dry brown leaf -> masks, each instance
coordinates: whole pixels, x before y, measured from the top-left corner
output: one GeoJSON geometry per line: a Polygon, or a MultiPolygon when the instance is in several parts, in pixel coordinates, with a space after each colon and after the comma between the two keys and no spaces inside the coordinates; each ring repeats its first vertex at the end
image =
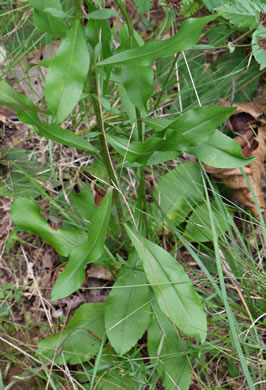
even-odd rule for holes
{"type": "Polygon", "coordinates": [[[114,281],[114,277],[110,270],[106,266],[99,264],[94,263],[90,264],[88,269],[86,272],[86,276],[90,278],[94,278],[106,280],[110,281],[114,281]]]}
{"type": "Polygon", "coordinates": [[[263,115],[266,115],[266,106],[260,103],[256,102],[250,102],[246,104],[232,104],[224,99],[220,99],[220,104],[227,107],[237,107],[237,109],[234,113],[228,120],[226,123],[230,130],[238,134],[244,134],[247,129],[253,128],[257,128],[263,124],[266,124],[265,120],[263,118],[259,118],[263,115]]]}
{"type": "MultiPolygon", "coordinates": [[[[265,147],[266,143],[265,139],[266,135],[266,125],[261,126],[266,120],[258,118],[266,112],[266,106],[254,103],[232,105],[239,107],[238,108],[228,121],[229,126],[234,132],[241,134],[234,139],[240,144],[244,157],[256,157],[256,160],[249,164],[243,167],[243,169],[251,185],[259,205],[261,211],[263,214],[266,210],[262,188],[262,179],[264,172],[264,165],[265,147]],[[254,134],[254,130],[249,130],[250,118],[254,121],[257,128],[257,136],[254,134]],[[244,115],[249,115],[245,117],[248,121],[244,121],[244,115]],[[232,118],[237,117],[237,121],[232,118]],[[240,117],[238,116],[244,114],[240,117]]],[[[234,193],[237,199],[249,208],[255,216],[258,216],[258,212],[251,192],[250,191],[245,179],[238,168],[232,169],[221,169],[205,165],[206,171],[212,175],[223,180],[223,183],[229,187],[234,189],[234,193]]],[[[222,99],[222,103],[227,106],[231,104],[222,99]]]]}

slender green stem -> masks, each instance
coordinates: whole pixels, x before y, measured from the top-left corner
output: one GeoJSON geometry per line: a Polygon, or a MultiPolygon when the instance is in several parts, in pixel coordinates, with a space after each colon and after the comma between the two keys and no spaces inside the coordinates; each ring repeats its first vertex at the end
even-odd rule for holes
{"type": "MultiPolygon", "coordinates": [[[[147,228],[146,205],[146,191],[145,176],[144,167],[141,167],[138,169],[139,177],[138,198],[139,205],[141,210],[142,210],[143,214],[142,214],[145,230],[147,233],[147,228]]],[[[118,7],[123,15],[127,25],[130,38],[132,39],[134,36],[134,30],[131,21],[127,12],[124,6],[121,1],[122,0],[115,0],[116,3],[118,7]]],[[[141,114],[138,108],[137,107],[135,108],[136,112],[137,121],[138,135],[138,140],[139,142],[143,142],[144,140],[142,120],[141,119],[141,114]]]]}
{"type": "MultiPolygon", "coordinates": [[[[90,93],[93,105],[97,123],[100,133],[100,145],[101,155],[103,159],[105,166],[107,170],[111,186],[112,185],[118,189],[119,185],[115,172],[111,159],[107,143],[102,112],[101,99],[101,91],[96,76],[95,69],[92,67],[89,74],[90,78],[90,93]]],[[[120,200],[118,191],[114,191],[114,199],[117,211],[120,224],[123,220],[122,206],[120,200]]]]}
{"type": "Polygon", "coordinates": [[[80,20],[81,8],[80,0],[75,0],[74,4],[75,10],[75,16],[78,20],[79,18],[80,20]]]}
{"type": "MultiPolygon", "coordinates": [[[[145,172],[145,168],[146,167],[142,166],[139,169],[139,184],[138,191],[139,203],[140,207],[143,212],[143,220],[146,232],[147,232],[147,228],[146,205],[146,193],[145,172]]],[[[138,133],[138,140],[139,142],[143,142],[144,138],[143,130],[143,126],[141,118],[141,114],[138,108],[136,108],[137,125],[138,133]]]]}
{"type": "Polygon", "coordinates": [[[128,29],[129,34],[132,38],[134,35],[134,30],[129,16],[121,0],[115,0],[115,1],[123,16],[126,22],[128,29]]]}

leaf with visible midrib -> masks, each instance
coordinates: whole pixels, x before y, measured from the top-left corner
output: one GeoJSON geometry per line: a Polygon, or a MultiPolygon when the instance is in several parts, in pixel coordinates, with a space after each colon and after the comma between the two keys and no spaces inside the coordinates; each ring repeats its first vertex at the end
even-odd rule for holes
{"type": "Polygon", "coordinates": [[[40,111],[40,109],[36,106],[34,104],[31,100],[22,94],[19,93],[14,90],[6,81],[2,79],[2,81],[0,78],[0,106],[4,106],[14,111],[29,110],[40,111]]]}
{"type": "Polygon", "coordinates": [[[121,270],[106,302],[105,317],[105,324],[108,337],[113,347],[117,353],[122,355],[131,349],[138,341],[145,331],[150,321],[150,314],[151,310],[150,303],[150,294],[145,274],[138,264],[139,260],[135,250],[129,257],[128,261],[121,270]]]}
{"type": "Polygon", "coordinates": [[[87,44],[82,27],[79,21],[76,19],[71,28],[68,32],[66,36],[62,41],[55,58],[50,63],[50,65],[46,80],[45,94],[48,106],[55,115],[57,123],[63,122],[75,107],[81,96],[84,83],[87,77],[90,62],[90,58],[87,44]]]}
{"type": "Polygon", "coordinates": [[[148,351],[150,356],[158,359],[158,364],[156,364],[156,369],[162,380],[163,384],[166,389],[176,388],[182,390],[188,390],[191,382],[191,368],[189,360],[185,353],[186,351],[186,345],[184,341],[180,342],[176,331],[173,325],[161,310],[155,300],[153,300],[152,305],[155,318],[151,322],[148,331],[148,351]],[[173,382],[175,385],[173,388],[173,382]]]}
{"type": "Polygon", "coordinates": [[[207,327],[206,316],[199,298],[188,276],[185,272],[182,265],[177,262],[176,259],[162,248],[148,240],[140,237],[127,226],[126,227],[128,234],[143,263],[145,272],[153,290],[160,307],[167,317],[171,318],[177,326],[183,331],[185,335],[195,337],[203,343],[206,337],[207,327]]]}
{"type": "Polygon", "coordinates": [[[112,195],[112,191],[108,191],[100,205],[93,215],[91,223],[88,229],[88,239],[73,250],[66,266],[58,278],[53,288],[52,292],[51,301],[61,299],[76,291],[81,285],[85,277],[85,265],[90,262],[95,262],[102,255],[104,248],[104,243],[109,223],[111,213],[112,195]]]}
{"type": "Polygon", "coordinates": [[[50,359],[55,358],[55,362],[58,364],[70,363],[71,364],[79,364],[90,359],[91,358],[96,355],[101,345],[101,340],[104,336],[104,303],[88,303],[79,307],[65,327],[64,330],[60,330],[58,334],[45,338],[38,343],[38,348],[37,353],[50,359]]]}
{"type": "Polygon", "coordinates": [[[219,168],[238,168],[250,163],[250,162],[254,161],[255,157],[245,158],[242,153],[240,145],[234,140],[217,130],[205,143],[204,143],[194,147],[188,148],[187,152],[195,155],[198,159],[211,166],[219,168]]]}
{"type": "Polygon", "coordinates": [[[11,207],[11,218],[15,225],[21,230],[27,231],[28,233],[35,234],[40,237],[44,241],[50,245],[61,255],[65,257],[69,256],[72,250],[86,240],[86,235],[84,231],[74,228],[65,228],[53,229],[40,213],[40,209],[35,201],[30,199],[23,198],[15,200],[11,207]]]}
{"type": "Polygon", "coordinates": [[[84,150],[90,152],[95,152],[96,148],[91,145],[88,141],[74,133],[68,130],[65,130],[58,125],[54,124],[50,124],[42,122],[38,117],[38,114],[33,112],[27,111],[22,112],[18,112],[18,117],[20,121],[27,124],[31,124],[33,126],[39,131],[41,135],[47,139],[53,140],[67,146],[73,147],[80,150],[84,150]]]}
{"type": "Polygon", "coordinates": [[[114,55],[97,64],[98,65],[111,65],[127,64],[146,65],[151,64],[156,57],[167,57],[183,50],[187,50],[193,47],[199,39],[202,30],[205,24],[213,20],[218,16],[215,15],[199,18],[192,18],[185,20],[182,24],[179,32],[175,36],[165,40],[151,41],[136,49],[130,49],[114,55]]]}

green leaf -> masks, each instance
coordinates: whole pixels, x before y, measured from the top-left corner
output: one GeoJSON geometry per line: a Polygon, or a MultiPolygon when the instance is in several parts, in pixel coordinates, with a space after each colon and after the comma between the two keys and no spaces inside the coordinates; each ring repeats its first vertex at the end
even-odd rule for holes
{"type": "Polygon", "coordinates": [[[169,132],[170,134],[166,136],[166,142],[162,144],[161,150],[175,150],[186,151],[188,147],[200,145],[212,136],[215,132],[217,127],[226,121],[232,114],[236,108],[231,108],[220,106],[207,106],[189,110],[183,114],[176,120],[170,124],[167,130],[175,130],[169,132]]]}
{"type": "Polygon", "coordinates": [[[164,130],[169,127],[170,127],[171,123],[175,122],[173,121],[175,120],[170,120],[159,118],[144,118],[143,121],[146,124],[157,132],[160,132],[164,130]]]}
{"type": "Polygon", "coordinates": [[[124,87],[123,84],[118,83],[117,85],[118,91],[121,101],[124,106],[128,117],[131,122],[135,122],[136,120],[136,112],[134,104],[132,103],[128,97],[128,96],[124,87]]]}
{"type": "Polygon", "coordinates": [[[22,198],[14,201],[11,207],[11,219],[19,230],[23,230],[40,237],[44,241],[51,246],[61,255],[65,257],[69,256],[73,249],[86,240],[86,235],[83,230],[74,228],[63,228],[55,229],[48,224],[48,223],[40,213],[40,209],[35,201],[30,199],[22,198]]]}
{"type": "Polygon", "coordinates": [[[196,292],[191,281],[185,272],[182,265],[178,263],[176,259],[162,248],[148,240],[140,237],[127,226],[126,227],[128,234],[144,266],[144,270],[153,290],[161,310],[180,328],[185,335],[194,337],[204,342],[207,330],[207,323],[205,314],[201,303],[199,297],[196,292]]]}
{"type": "MultiPolygon", "coordinates": [[[[210,218],[208,209],[208,205],[206,203],[202,203],[197,207],[194,210],[189,219],[184,233],[184,237],[188,239],[190,243],[191,242],[207,242],[213,240],[210,218]]],[[[230,221],[222,216],[212,202],[211,208],[216,228],[217,236],[220,237],[228,230],[228,226],[230,226],[230,221]]]]}
{"type": "Polygon", "coordinates": [[[61,299],[69,295],[78,289],[84,281],[85,275],[85,265],[90,262],[96,262],[102,254],[104,250],[104,243],[109,223],[111,212],[112,196],[112,192],[108,191],[100,205],[94,214],[88,229],[88,239],[73,250],[66,266],[58,278],[52,291],[51,300],[61,299]]]}
{"type": "Polygon", "coordinates": [[[152,155],[159,147],[158,146],[162,141],[162,139],[157,137],[150,137],[144,142],[133,141],[129,144],[127,139],[115,135],[107,134],[107,140],[118,153],[125,157],[128,161],[133,162],[137,162],[145,166],[147,162],[152,155]]]}
{"type": "Polygon", "coordinates": [[[14,90],[4,79],[0,79],[0,106],[4,106],[14,111],[31,110],[37,111],[41,111],[31,100],[22,94],[19,93],[14,90]]]}
{"type": "Polygon", "coordinates": [[[198,41],[202,30],[205,24],[215,19],[217,16],[207,16],[207,17],[187,19],[183,22],[179,31],[175,36],[165,40],[151,41],[138,48],[130,49],[114,55],[97,64],[100,65],[117,65],[121,64],[142,65],[146,65],[151,64],[156,57],[167,57],[183,50],[187,50],[193,48],[198,41]]]}
{"type": "Polygon", "coordinates": [[[153,92],[153,71],[152,67],[148,66],[141,66],[123,65],[121,75],[124,87],[131,102],[141,111],[145,113],[147,112],[147,103],[153,92]]]}
{"type": "Polygon", "coordinates": [[[187,357],[184,351],[186,347],[184,342],[181,343],[178,337],[173,325],[160,309],[155,301],[153,304],[153,309],[155,318],[152,320],[148,329],[148,353],[154,362],[156,357],[158,362],[155,367],[162,380],[163,387],[169,390],[173,389],[188,390],[191,382],[191,367],[187,357]]]}
{"type": "Polygon", "coordinates": [[[28,0],[30,6],[34,8],[34,23],[37,28],[42,31],[46,32],[51,35],[58,37],[63,37],[67,34],[67,29],[62,19],[66,14],[62,10],[60,2],[61,1],[47,0],[38,1],[34,0],[28,0]]]}
{"type": "Polygon", "coordinates": [[[265,48],[266,40],[266,27],[262,25],[260,25],[253,34],[252,37],[252,53],[256,60],[260,65],[260,70],[262,70],[266,68],[266,52],[265,48]]]}
{"type": "Polygon", "coordinates": [[[194,154],[198,159],[211,166],[219,168],[237,168],[250,163],[250,162],[254,161],[255,157],[248,158],[244,158],[242,152],[240,145],[235,141],[229,137],[217,130],[216,130],[215,134],[207,141],[205,143],[198,146],[189,148],[188,153],[194,154]]]}
{"type": "Polygon", "coordinates": [[[168,219],[176,225],[176,226],[183,222],[187,216],[196,205],[204,201],[204,192],[200,167],[198,163],[185,162],[165,175],[161,177],[156,190],[154,191],[153,196],[159,206],[162,213],[166,215],[168,219]]]}
{"type": "Polygon", "coordinates": [[[77,309],[72,317],[65,327],[63,331],[62,330],[57,334],[46,338],[38,343],[37,355],[44,356],[48,359],[53,359],[55,356],[55,364],[62,364],[68,363],[73,364],[79,364],[90,359],[96,355],[101,345],[101,341],[104,336],[104,303],[89,303],[81,306],[77,309]]]}
{"type": "Polygon", "coordinates": [[[87,15],[88,18],[93,19],[99,20],[108,19],[112,17],[117,15],[117,11],[111,9],[105,8],[91,12],[87,15]]]}
{"type": "Polygon", "coordinates": [[[133,347],[141,337],[149,325],[151,308],[150,305],[150,294],[145,274],[138,260],[136,252],[130,255],[128,260],[121,270],[106,302],[105,317],[105,326],[108,337],[113,347],[118,354],[123,355],[133,347]]]}
{"type": "Polygon", "coordinates": [[[34,13],[34,23],[38,29],[49,34],[53,36],[59,37],[63,37],[67,34],[67,29],[63,21],[62,20],[62,16],[57,15],[56,17],[54,11],[54,9],[44,9],[43,11],[35,10],[34,13]]]}
{"type": "Polygon", "coordinates": [[[83,184],[86,188],[87,189],[78,193],[72,193],[70,194],[70,198],[81,217],[90,221],[96,209],[96,207],[94,203],[94,199],[92,191],[89,185],[87,185],[83,183],[83,184]]]}
{"type": "Polygon", "coordinates": [[[225,0],[203,0],[203,4],[207,7],[209,11],[213,11],[216,7],[220,6],[224,1],[225,0]]]}
{"type": "Polygon", "coordinates": [[[19,120],[24,123],[29,124],[33,126],[38,130],[41,135],[47,139],[53,140],[62,144],[68,146],[76,148],[80,150],[84,150],[90,152],[96,152],[96,148],[89,144],[88,141],[72,132],[68,130],[63,129],[58,125],[45,123],[40,120],[37,113],[27,111],[23,112],[19,112],[18,115],[19,120]]]}
{"type": "Polygon", "coordinates": [[[86,80],[89,68],[90,60],[88,48],[81,24],[78,20],[76,20],[61,43],[56,56],[50,64],[49,70],[46,79],[45,95],[49,107],[56,117],[56,121],[60,123],[65,120],[77,104],[81,96],[85,80],[86,80]]]}
{"type": "Polygon", "coordinates": [[[220,13],[224,18],[229,19],[232,24],[234,24],[240,28],[246,28],[251,29],[256,27],[259,23],[259,16],[260,12],[265,13],[266,11],[266,4],[259,0],[254,0],[250,1],[244,0],[246,1],[236,1],[230,4],[224,4],[215,10],[220,13]]]}

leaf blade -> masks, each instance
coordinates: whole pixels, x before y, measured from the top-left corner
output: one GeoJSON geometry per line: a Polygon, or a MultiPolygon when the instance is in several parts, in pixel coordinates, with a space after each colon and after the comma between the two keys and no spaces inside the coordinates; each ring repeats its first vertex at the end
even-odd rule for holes
{"type": "Polygon", "coordinates": [[[144,238],[140,239],[127,225],[126,228],[128,234],[143,264],[146,275],[151,285],[161,310],[165,313],[167,317],[171,318],[174,322],[186,335],[195,337],[204,343],[207,330],[207,321],[199,298],[195,291],[191,281],[185,272],[182,266],[172,256],[159,246],[144,238]]]}
{"type": "Polygon", "coordinates": [[[56,230],[52,228],[40,213],[40,209],[35,201],[25,198],[14,200],[11,209],[11,216],[12,220],[19,228],[28,232],[29,233],[38,235],[44,241],[50,245],[61,255],[65,257],[69,256],[73,249],[86,239],[86,235],[83,230],[72,228],[61,228],[56,230]]]}
{"type": "Polygon", "coordinates": [[[84,280],[85,276],[85,265],[90,262],[95,262],[102,255],[104,248],[104,243],[109,223],[111,212],[112,196],[112,192],[108,191],[100,205],[93,215],[91,223],[88,229],[88,239],[72,251],[67,265],[57,279],[52,291],[51,300],[61,299],[71,294],[79,288],[84,280]]]}
{"type": "Polygon", "coordinates": [[[81,24],[78,20],[76,20],[61,43],[56,56],[50,63],[50,65],[46,80],[45,94],[48,106],[55,115],[57,123],[63,122],[75,107],[81,96],[84,83],[88,73],[90,62],[90,58],[86,41],[81,24]]]}
{"type": "Polygon", "coordinates": [[[97,152],[96,148],[91,145],[88,141],[74,133],[68,130],[64,130],[58,125],[54,124],[50,124],[42,122],[38,117],[37,113],[26,111],[23,112],[19,112],[18,115],[19,120],[24,123],[29,124],[35,127],[43,137],[60,143],[67,146],[72,147],[90,152],[97,152]]]}
{"type": "Polygon", "coordinates": [[[108,337],[113,347],[117,353],[122,355],[129,351],[134,346],[144,333],[150,321],[150,295],[146,277],[143,271],[136,268],[139,261],[135,252],[129,258],[126,264],[121,270],[106,302],[105,317],[105,324],[108,337]],[[122,287],[124,288],[121,295],[122,287]]]}

